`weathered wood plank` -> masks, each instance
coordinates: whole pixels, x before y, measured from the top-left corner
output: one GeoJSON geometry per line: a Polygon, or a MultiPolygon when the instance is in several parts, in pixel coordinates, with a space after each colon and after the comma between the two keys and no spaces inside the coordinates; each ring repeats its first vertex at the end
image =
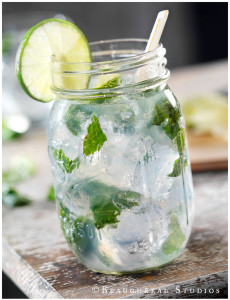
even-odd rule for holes
{"type": "Polygon", "coordinates": [[[3,267],[4,271],[8,274],[14,283],[20,287],[29,298],[36,299],[64,299],[49,283],[28,264],[6,241],[7,240],[3,240],[2,255],[3,267]]]}

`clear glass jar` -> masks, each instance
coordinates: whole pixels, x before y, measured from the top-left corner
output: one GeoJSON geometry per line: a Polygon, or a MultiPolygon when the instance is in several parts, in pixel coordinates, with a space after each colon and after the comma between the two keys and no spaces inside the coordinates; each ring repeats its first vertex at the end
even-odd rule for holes
{"type": "Polygon", "coordinates": [[[50,115],[48,131],[48,147],[52,168],[58,211],[63,232],[73,252],[87,268],[101,273],[119,274],[141,272],[161,266],[178,257],[185,247],[190,234],[194,211],[192,178],[183,115],[177,100],[167,85],[169,72],[166,68],[165,50],[161,44],[156,50],[143,54],[146,44],[145,40],[129,39],[127,40],[115,40],[92,43],[91,46],[94,63],[61,63],[53,60],[52,66],[55,101],[50,115]]]}

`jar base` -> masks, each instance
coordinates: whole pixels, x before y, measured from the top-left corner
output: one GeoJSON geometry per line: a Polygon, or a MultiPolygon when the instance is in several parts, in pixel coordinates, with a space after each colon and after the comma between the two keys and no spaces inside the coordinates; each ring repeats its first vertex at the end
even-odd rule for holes
{"type": "Polygon", "coordinates": [[[152,271],[157,270],[171,263],[175,260],[182,255],[183,251],[181,251],[181,253],[171,260],[163,264],[158,266],[145,269],[136,270],[128,271],[101,271],[90,268],[91,271],[102,274],[111,275],[127,275],[138,274],[152,271]]]}

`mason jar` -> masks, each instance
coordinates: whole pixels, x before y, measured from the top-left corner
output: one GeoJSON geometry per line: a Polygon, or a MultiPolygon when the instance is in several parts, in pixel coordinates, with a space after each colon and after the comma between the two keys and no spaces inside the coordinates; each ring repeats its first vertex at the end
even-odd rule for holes
{"type": "Polygon", "coordinates": [[[50,114],[48,130],[48,149],[51,162],[58,214],[64,235],[72,251],[85,266],[93,271],[111,274],[121,274],[147,271],[165,265],[182,254],[190,235],[194,210],[192,177],[185,130],[185,123],[179,103],[167,84],[170,74],[166,67],[165,48],[161,45],[154,51],[144,53],[147,41],[142,39],[127,39],[123,40],[113,40],[91,43],[93,63],[70,63],[58,62],[53,58],[52,64],[54,103],[50,114]]]}

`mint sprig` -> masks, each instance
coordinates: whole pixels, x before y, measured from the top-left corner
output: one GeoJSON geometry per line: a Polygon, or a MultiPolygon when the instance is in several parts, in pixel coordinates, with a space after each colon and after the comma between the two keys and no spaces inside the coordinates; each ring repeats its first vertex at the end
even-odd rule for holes
{"type": "Polygon", "coordinates": [[[165,99],[158,101],[154,109],[153,115],[151,120],[151,124],[157,126],[161,126],[161,127],[165,132],[167,136],[171,139],[175,138],[180,129],[179,120],[181,116],[181,113],[179,107],[174,107],[165,97],[165,99]]]}
{"type": "Polygon", "coordinates": [[[16,207],[23,206],[27,205],[31,203],[31,200],[24,196],[19,193],[15,188],[11,187],[7,184],[3,184],[2,195],[2,201],[3,205],[10,207],[16,207]]]}
{"type": "Polygon", "coordinates": [[[182,172],[183,168],[184,168],[188,165],[187,160],[182,157],[179,157],[176,161],[175,159],[173,170],[168,176],[171,177],[175,177],[179,176],[182,172]]]}
{"type": "Polygon", "coordinates": [[[179,107],[175,106],[175,107],[171,104],[167,98],[162,99],[164,100],[160,100],[156,103],[151,121],[150,123],[155,126],[159,126],[171,140],[176,140],[177,147],[179,154],[179,159],[175,160],[173,170],[168,176],[171,177],[175,177],[179,176],[182,172],[183,168],[185,168],[188,164],[184,157],[185,139],[185,130],[180,125],[179,121],[182,115],[179,107]]]}
{"type": "Polygon", "coordinates": [[[72,173],[72,171],[77,167],[78,169],[80,165],[80,161],[78,156],[75,160],[70,160],[65,154],[62,149],[57,150],[56,148],[53,153],[54,156],[56,160],[58,165],[62,168],[62,170],[68,173],[72,173]]]}
{"type": "Polygon", "coordinates": [[[107,142],[107,138],[106,136],[102,130],[98,119],[95,115],[93,115],[91,121],[92,121],[87,130],[88,132],[89,133],[85,136],[83,144],[83,154],[85,154],[87,156],[96,152],[97,151],[99,151],[103,145],[106,140],[107,142]]]}

